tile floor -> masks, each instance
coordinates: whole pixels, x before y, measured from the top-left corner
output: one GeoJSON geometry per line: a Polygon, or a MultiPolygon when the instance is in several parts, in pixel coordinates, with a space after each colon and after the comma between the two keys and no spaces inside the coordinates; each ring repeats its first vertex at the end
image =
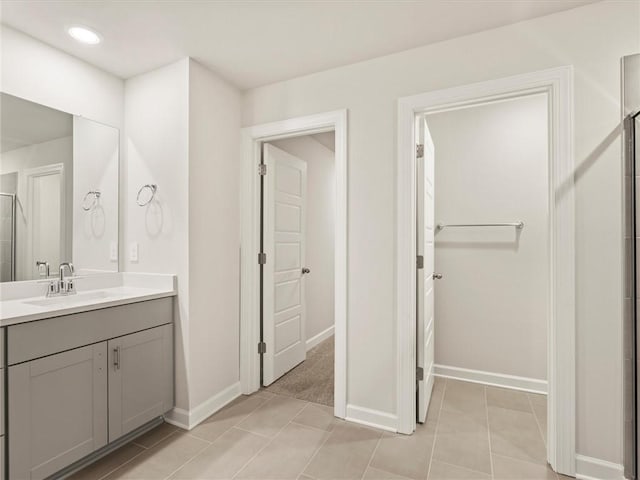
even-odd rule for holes
{"type": "Polygon", "coordinates": [[[425,479],[437,480],[468,479],[559,479],[545,464],[546,398],[541,396],[450,380],[437,379],[427,421],[411,436],[392,434],[335,419],[329,407],[263,391],[253,395],[239,398],[188,433],[164,424],[74,475],[73,480],[122,479],[158,480],[163,479],[425,479]]]}

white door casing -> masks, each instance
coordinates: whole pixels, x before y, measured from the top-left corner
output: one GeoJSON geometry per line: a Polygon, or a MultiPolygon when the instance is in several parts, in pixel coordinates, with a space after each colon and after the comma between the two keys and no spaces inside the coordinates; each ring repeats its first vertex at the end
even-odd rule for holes
{"type": "Polygon", "coordinates": [[[263,340],[267,346],[263,358],[263,384],[267,386],[306,359],[305,330],[304,278],[302,273],[305,257],[307,169],[306,162],[265,142],[263,149],[263,159],[267,169],[264,186],[264,250],[267,259],[264,267],[263,288],[263,340]]]}
{"type": "Polygon", "coordinates": [[[416,136],[418,144],[422,145],[422,155],[416,155],[417,174],[416,179],[417,200],[416,204],[417,220],[417,254],[423,258],[423,268],[417,268],[417,298],[416,355],[417,367],[422,369],[422,378],[418,378],[417,385],[417,422],[425,423],[433,387],[434,379],[433,373],[434,357],[434,276],[435,271],[434,238],[434,210],[435,206],[434,187],[434,146],[423,115],[417,115],[416,120],[416,136]]]}
{"type": "Polygon", "coordinates": [[[415,267],[416,238],[415,171],[415,115],[505,98],[537,93],[547,93],[549,102],[549,144],[550,266],[550,295],[551,303],[548,342],[548,411],[547,460],[554,470],[567,476],[575,476],[576,440],[575,332],[575,235],[573,132],[572,112],[573,96],[573,67],[565,66],[400,98],[398,102],[397,211],[397,264],[396,303],[398,367],[398,432],[411,434],[415,429],[416,408],[415,381],[415,308],[416,304],[415,267]]]}

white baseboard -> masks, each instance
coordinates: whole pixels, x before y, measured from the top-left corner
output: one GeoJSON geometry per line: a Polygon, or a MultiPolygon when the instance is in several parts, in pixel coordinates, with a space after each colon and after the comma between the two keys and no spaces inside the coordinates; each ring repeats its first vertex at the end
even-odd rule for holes
{"type": "Polygon", "coordinates": [[[541,394],[547,394],[548,390],[548,383],[544,380],[509,375],[447,366],[435,364],[433,373],[437,376],[500,387],[541,394]]]}
{"type": "Polygon", "coordinates": [[[397,432],[398,417],[395,415],[380,411],[352,405],[347,405],[347,414],[345,420],[380,429],[393,432],[397,432]]]}
{"type": "Polygon", "coordinates": [[[165,416],[165,421],[180,428],[187,430],[192,429],[211,415],[216,412],[241,395],[241,387],[239,381],[203,402],[199,405],[189,411],[176,407],[165,416]]]}
{"type": "Polygon", "coordinates": [[[624,469],[622,465],[598,459],[577,454],[576,457],[576,478],[582,480],[624,480],[624,469]]]}
{"type": "Polygon", "coordinates": [[[306,341],[306,351],[308,351],[323,341],[334,335],[334,326],[332,326],[323,331],[311,338],[306,341]]]}

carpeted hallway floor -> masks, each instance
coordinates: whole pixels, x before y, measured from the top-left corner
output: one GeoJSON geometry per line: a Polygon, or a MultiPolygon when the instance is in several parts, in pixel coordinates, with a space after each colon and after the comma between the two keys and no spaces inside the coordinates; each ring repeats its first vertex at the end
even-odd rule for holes
{"type": "Polygon", "coordinates": [[[330,406],[334,406],[334,337],[332,336],[308,351],[306,360],[291,370],[269,386],[264,389],[273,393],[287,396],[306,401],[330,406]]]}

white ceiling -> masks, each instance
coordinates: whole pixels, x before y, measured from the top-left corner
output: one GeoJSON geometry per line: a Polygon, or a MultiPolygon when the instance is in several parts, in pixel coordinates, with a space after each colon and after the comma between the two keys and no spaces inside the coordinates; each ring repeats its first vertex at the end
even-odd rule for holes
{"type": "Polygon", "coordinates": [[[26,146],[72,135],[73,125],[72,115],[53,109],[16,97],[2,93],[0,97],[0,149],[2,153],[26,146]]]}
{"type": "Polygon", "coordinates": [[[146,1],[2,0],[2,22],[123,78],[127,78],[165,65],[185,56],[191,56],[241,88],[246,89],[344,65],[588,4],[594,0],[344,0],[182,1],[146,1]],[[66,35],[66,27],[82,23],[103,35],[103,43],[97,46],[80,45],[66,35]]]}

